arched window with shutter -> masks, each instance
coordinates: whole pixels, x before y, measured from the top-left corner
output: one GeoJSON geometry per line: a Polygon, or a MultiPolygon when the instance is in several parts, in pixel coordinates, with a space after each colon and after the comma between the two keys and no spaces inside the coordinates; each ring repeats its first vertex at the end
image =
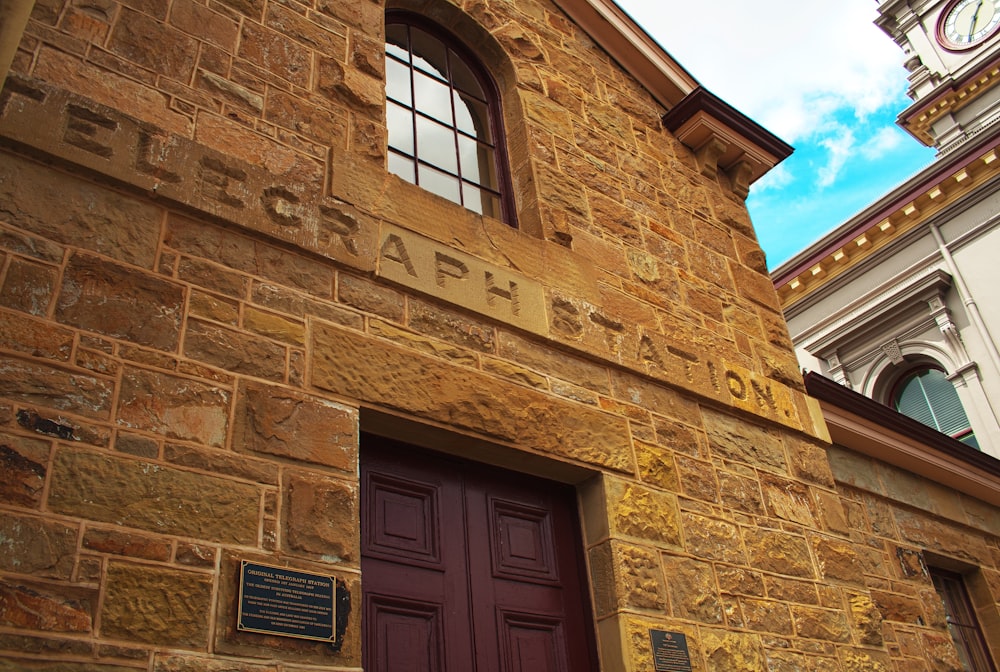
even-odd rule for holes
{"type": "Polygon", "coordinates": [[[960,399],[953,385],[940,369],[925,365],[909,371],[900,378],[891,395],[892,406],[899,412],[979,449],[978,443],[960,399]]]}

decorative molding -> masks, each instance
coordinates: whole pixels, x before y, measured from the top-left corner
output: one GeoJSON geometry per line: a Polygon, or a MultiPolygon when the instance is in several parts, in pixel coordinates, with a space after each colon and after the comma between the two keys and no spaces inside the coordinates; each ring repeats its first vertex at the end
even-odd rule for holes
{"type": "Polygon", "coordinates": [[[792,153],[792,147],[705,89],[699,87],[663,116],[663,124],[686,146],[694,152],[701,174],[714,179],[721,168],[728,175],[734,192],[743,199],[747,196],[750,185],[792,153]]]}

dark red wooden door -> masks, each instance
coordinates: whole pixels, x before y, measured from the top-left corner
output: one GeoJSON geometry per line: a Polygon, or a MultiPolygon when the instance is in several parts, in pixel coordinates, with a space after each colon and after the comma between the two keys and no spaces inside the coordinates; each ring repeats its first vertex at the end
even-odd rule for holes
{"type": "Polygon", "coordinates": [[[366,435],[361,458],[362,512],[363,660],[366,672],[583,672],[596,670],[588,604],[585,599],[574,491],[567,486],[424,451],[402,444],[366,435]]]}

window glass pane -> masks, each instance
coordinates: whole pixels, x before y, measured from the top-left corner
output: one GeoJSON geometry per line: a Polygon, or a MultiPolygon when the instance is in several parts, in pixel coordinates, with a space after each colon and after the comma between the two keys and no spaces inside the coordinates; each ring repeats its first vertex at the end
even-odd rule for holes
{"type": "Polygon", "coordinates": [[[447,80],[447,49],[441,41],[421,30],[416,28],[411,28],[412,42],[412,51],[414,55],[414,65],[432,75],[443,80],[447,80]]]}
{"type": "Polygon", "coordinates": [[[434,165],[453,174],[458,174],[458,166],[455,141],[455,135],[452,129],[425,118],[417,116],[417,142],[420,160],[434,165]]]}
{"type": "Polygon", "coordinates": [[[490,142],[492,135],[492,131],[489,121],[489,109],[485,104],[468,96],[455,93],[455,104],[456,126],[462,131],[483,141],[490,142]]]}
{"type": "Polygon", "coordinates": [[[388,98],[395,100],[405,105],[412,106],[412,100],[410,84],[410,67],[390,57],[386,57],[386,94],[388,98]]]}
{"type": "Polygon", "coordinates": [[[407,31],[407,27],[402,24],[388,24],[386,27],[386,52],[408,63],[409,59],[407,31]]]}
{"type": "Polygon", "coordinates": [[[419,179],[418,183],[422,188],[444,197],[456,203],[461,203],[460,185],[458,178],[441,172],[431,167],[421,164],[418,168],[419,179]]]}
{"type": "Polygon", "coordinates": [[[414,107],[418,110],[452,126],[451,94],[449,87],[445,84],[429,77],[422,73],[414,71],[413,75],[414,93],[415,102],[414,107]]]}
{"type": "Polygon", "coordinates": [[[410,156],[414,156],[415,152],[413,132],[413,113],[408,109],[389,101],[386,108],[388,136],[388,142],[390,147],[410,156]]]}
{"type": "Polygon", "coordinates": [[[455,88],[480,100],[485,100],[485,96],[480,85],[478,80],[465,63],[457,56],[452,53],[451,63],[452,69],[452,80],[455,88]]]}
{"type": "Polygon", "coordinates": [[[464,203],[465,207],[480,214],[496,218],[500,218],[501,214],[499,198],[495,194],[464,182],[462,186],[464,203]]]}
{"type": "Polygon", "coordinates": [[[464,179],[492,189],[497,189],[497,180],[495,170],[495,155],[493,149],[464,136],[459,136],[459,152],[461,164],[461,173],[464,179]]]}
{"type": "Polygon", "coordinates": [[[400,155],[390,151],[388,157],[388,169],[390,173],[394,174],[411,183],[416,183],[415,166],[414,160],[400,155]]]}

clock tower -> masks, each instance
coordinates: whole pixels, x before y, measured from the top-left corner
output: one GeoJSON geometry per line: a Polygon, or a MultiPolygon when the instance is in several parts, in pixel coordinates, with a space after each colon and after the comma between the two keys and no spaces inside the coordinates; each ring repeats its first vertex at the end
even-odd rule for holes
{"type": "Polygon", "coordinates": [[[880,0],[876,24],[898,44],[906,55],[905,67],[909,72],[909,95],[914,103],[900,114],[898,123],[924,145],[935,147],[942,156],[961,146],[1000,119],[1000,89],[995,86],[1000,79],[1000,0],[880,0]]]}

